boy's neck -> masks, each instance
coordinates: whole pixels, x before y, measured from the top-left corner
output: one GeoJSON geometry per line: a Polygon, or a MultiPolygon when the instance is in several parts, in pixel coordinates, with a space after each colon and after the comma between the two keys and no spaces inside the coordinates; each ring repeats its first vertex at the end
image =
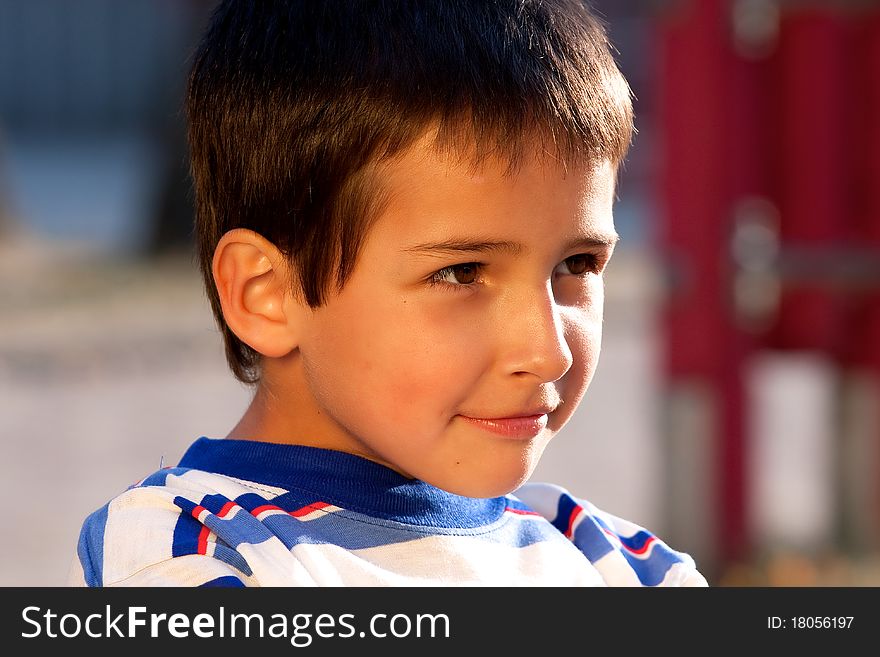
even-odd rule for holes
{"type": "Polygon", "coordinates": [[[341,430],[337,433],[327,431],[326,413],[319,408],[311,395],[297,393],[303,376],[298,354],[294,353],[286,357],[264,362],[263,374],[249,406],[226,438],[270,443],[296,445],[335,450],[359,456],[388,467],[407,477],[411,477],[380,458],[365,447],[353,442],[341,430]],[[285,376],[278,376],[281,371],[285,376]]]}

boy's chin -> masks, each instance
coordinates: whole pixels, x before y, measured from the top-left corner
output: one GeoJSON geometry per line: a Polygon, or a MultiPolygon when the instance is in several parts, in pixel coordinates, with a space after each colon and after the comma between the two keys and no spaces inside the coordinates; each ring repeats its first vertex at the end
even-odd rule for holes
{"type": "Polygon", "coordinates": [[[474,498],[493,498],[503,496],[514,491],[527,481],[531,475],[533,468],[527,470],[511,473],[507,476],[483,477],[469,480],[464,478],[445,478],[441,481],[429,482],[436,487],[460,496],[474,498]]]}

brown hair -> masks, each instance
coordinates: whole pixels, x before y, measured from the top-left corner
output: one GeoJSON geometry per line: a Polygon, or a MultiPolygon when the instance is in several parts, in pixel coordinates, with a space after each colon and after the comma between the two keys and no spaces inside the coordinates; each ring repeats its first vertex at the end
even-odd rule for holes
{"type": "Polygon", "coordinates": [[[540,135],[560,157],[623,162],[633,136],[631,91],[614,62],[603,26],[585,3],[577,0],[397,0],[263,0],[256,2],[225,0],[217,6],[195,56],[186,99],[192,174],[195,188],[197,245],[206,291],[224,338],[228,362],[237,379],[252,384],[259,379],[259,354],[238,339],[225,324],[210,266],[220,236],[235,227],[249,228],[269,239],[288,257],[299,279],[303,298],[314,308],[323,304],[332,284],[340,290],[351,273],[372,215],[370,166],[405,149],[431,126],[438,126],[438,144],[504,154],[514,166],[529,136],[540,135]]]}

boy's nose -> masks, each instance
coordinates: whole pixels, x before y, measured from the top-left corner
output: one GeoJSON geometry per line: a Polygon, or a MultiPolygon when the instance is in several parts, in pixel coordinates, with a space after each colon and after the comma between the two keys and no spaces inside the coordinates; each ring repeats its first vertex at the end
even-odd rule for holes
{"type": "Polygon", "coordinates": [[[544,289],[525,293],[509,306],[502,331],[506,337],[503,359],[505,368],[509,373],[534,375],[542,382],[551,382],[560,379],[572,366],[573,356],[567,340],[562,316],[549,285],[544,289]]]}

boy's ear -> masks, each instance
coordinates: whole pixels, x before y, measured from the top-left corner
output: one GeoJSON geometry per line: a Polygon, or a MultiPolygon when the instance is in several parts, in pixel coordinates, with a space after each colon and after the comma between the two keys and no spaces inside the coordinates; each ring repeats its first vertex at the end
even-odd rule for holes
{"type": "Polygon", "coordinates": [[[281,357],[287,355],[298,346],[300,321],[304,307],[292,294],[291,269],[286,259],[276,246],[256,232],[246,229],[233,229],[222,236],[215,249],[212,264],[212,271],[224,318],[228,326],[239,339],[265,357],[281,357]]]}

